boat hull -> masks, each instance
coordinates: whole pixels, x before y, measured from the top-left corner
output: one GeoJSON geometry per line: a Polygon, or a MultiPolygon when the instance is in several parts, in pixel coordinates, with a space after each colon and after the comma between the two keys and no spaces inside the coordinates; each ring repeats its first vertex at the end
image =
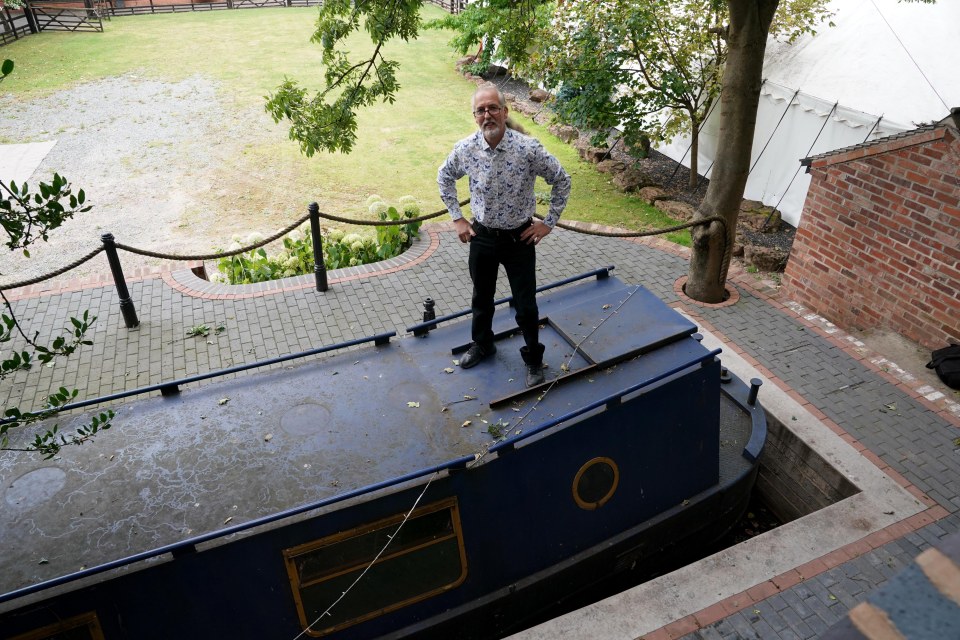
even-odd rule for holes
{"type": "MultiPolygon", "coordinates": [[[[144,422],[145,416],[189,416],[196,402],[229,396],[221,417],[233,428],[246,400],[259,407],[280,396],[279,426],[314,443],[336,428],[350,448],[350,470],[356,478],[388,479],[348,489],[328,490],[328,497],[262,518],[154,548],[135,544],[136,530],[125,533],[134,554],[0,596],[0,638],[46,638],[76,622],[79,637],[138,640],[175,637],[292,638],[300,635],[341,638],[493,638],[514,632],[618,587],[667,571],[691,556],[701,556],[736,523],[748,504],[766,434],[766,422],[754,389],[724,371],[718,358],[698,342],[694,326],[643,289],[608,279],[559,291],[540,306],[550,312],[543,335],[555,354],[576,341],[574,370],[547,389],[515,393],[481,408],[472,394],[494,399],[516,386],[501,367],[484,364],[454,377],[445,367],[463,339],[463,326],[432,327],[428,337],[389,342],[260,379],[247,378],[203,389],[184,399],[164,396],[124,413],[129,423],[144,422]],[[348,408],[327,402],[322,424],[300,409],[317,405],[330,379],[355,389],[374,372],[392,368],[398,381],[386,398],[391,403],[413,397],[407,413],[378,413],[363,394],[351,393],[348,408]],[[392,438],[383,458],[365,459],[360,446],[377,437],[392,438]],[[416,372],[457,385],[454,390],[425,388],[416,372]],[[404,476],[381,470],[409,464],[408,457],[425,463],[404,476]],[[577,332],[592,325],[608,330],[578,337],[577,332]],[[350,431],[349,417],[371,421],[350,431]],[[307,401],[286,402],[292,388],[307,401]],[[248,394],[260,383],[260,396],[248,394]]],[[[345,463],[336,450],[306,446],[291,437],[290,469],[345,463]]],[[[498,359],[522,339],[507,332],[501,337],[498,359]]],[[[261,478],[234,476],[256,487],[261,478]]]]}

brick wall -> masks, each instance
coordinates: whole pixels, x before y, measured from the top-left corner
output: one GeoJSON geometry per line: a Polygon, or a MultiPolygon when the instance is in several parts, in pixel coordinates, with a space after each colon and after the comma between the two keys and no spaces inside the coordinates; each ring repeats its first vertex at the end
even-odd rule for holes
{"type": "Polygon", "coordinates": [[[943,123],[893,137],[873,144],[811,159],[812,180],[784,278],[783,289],[788,296],[845,329],[889,328],[930,349],[945,345],[948,340],[960,341],[960,136],[957,129],[943,123]]]}

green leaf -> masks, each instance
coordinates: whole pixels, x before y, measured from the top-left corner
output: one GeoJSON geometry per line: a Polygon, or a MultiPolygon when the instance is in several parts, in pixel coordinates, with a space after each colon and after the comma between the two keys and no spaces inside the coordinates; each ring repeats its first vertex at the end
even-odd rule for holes
{"type": "Polygon", "coordinates": [[[0,67],[0,73],[4,76],[8,75],[13,72],[14,66],[14,61],[9,59],[5,59],[0,67]]]}

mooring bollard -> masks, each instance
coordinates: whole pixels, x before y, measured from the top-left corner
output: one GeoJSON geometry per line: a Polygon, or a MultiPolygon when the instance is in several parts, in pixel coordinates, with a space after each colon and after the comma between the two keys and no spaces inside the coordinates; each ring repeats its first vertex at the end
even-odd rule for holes
{"type": "Polygon", "coordinates": [[[426,297],[423,303],[424,312],[423,310],[423,321],[428,322],[436,318],[435,305],[435,301],[430,297],[426,297]]]}
{"type": "Polygon", "coordinates": [[[316,290],[320,292],[324,292],[328,290],[327,275],[324,262],[322,247],[322,239],[320,230],[319,213],[319,208],[318,203],[314,202],[309,204],[308,209],[310,216],[311,231],[315,266],[315,272],[316,290]]]}
{"type": "Polygon", "coordinates": [[[101,237],[120,300],[120,308],[127,328],[134,328],[138,326],[139,322],[135,308],[128,291],[112,233],[104,233],[101,237]]]}

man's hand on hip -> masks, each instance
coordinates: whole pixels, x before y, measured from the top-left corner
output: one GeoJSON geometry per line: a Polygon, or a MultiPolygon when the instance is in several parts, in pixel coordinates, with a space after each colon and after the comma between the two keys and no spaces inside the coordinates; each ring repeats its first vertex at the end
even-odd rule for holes
{"type": "Polygon", "coordinates": [[[532,224],[521,233],[520,237],[522,241],[528,244],[536,244],[545,236],[549,234],[552,230],[552,228],[537,219],[534,219],[532,224]]]}
{"type": "Polygon", "coordinates": [[[454,221],[454,222],[458,237],[462,243],[467,243],[476,234],[470,222],[465,218],[460,218],[454,221]]]}

